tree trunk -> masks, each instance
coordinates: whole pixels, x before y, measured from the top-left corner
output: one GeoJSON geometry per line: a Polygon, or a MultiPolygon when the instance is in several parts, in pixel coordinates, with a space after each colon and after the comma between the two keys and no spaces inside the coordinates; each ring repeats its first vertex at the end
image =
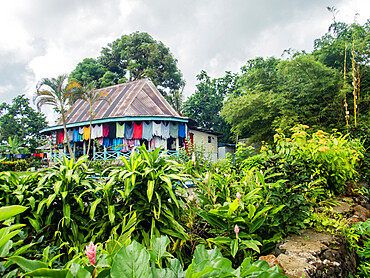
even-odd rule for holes
{"type": "Polygon", "coordinates": [[[62,119],[64,130],[65,137],[67,141],[67,146],[69,154],[70,154],[70,158],[73,159],[74,159],[74,155],[71,147],[70,142],[67,131],[66,124],[65,113],[64,109],[61,109],[62,119]]]}
{"type": "Polygon", "coordinates": [[[90,129],[90,134],[88,142],[88,146],[87,153],[89,156],[91,142],[91,138],[92,124],[92,119],[90,116],[90,127],[89,125],[90,129]]]}

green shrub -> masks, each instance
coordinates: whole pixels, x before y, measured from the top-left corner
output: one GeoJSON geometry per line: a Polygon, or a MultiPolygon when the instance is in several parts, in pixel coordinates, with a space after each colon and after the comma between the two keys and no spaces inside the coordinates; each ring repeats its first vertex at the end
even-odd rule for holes
{"type": "Polygon", "coordinates": [[[277,130],[278,133],[274,135],[274,140],[276,144],[275,148],[268,149],[266,145],[261,147],[262,159],[267,159],[276,154],[283,160],[285,159],[289,162],[293,162],[297,161],[306,167],[306,171],[298,171],[296,175],[312,175],[312,178],[320,181],[328,189],[337,194],[341,192],[345,189],[347,181],[355,181],[358,177],[357,168],[365,150],[362,144],[359,140],[352,140],[347,136],[335,131],[331,134],[324,132],[320,130],[312,134],[306,132],[308,126],[298,125],[290,130],[294,133],[288,138],[281,130],[277,130]]]}

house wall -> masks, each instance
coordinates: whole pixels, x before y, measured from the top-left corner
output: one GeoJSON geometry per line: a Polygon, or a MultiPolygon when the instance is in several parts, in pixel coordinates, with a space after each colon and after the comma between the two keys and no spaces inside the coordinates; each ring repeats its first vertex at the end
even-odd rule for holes
{"type": "Polygon", "coordinates": [[[233,155],[235,152],[235,148],[230,146],[221,146],[223,147],[218,147],[218,159],[224,159],[226,158],[226,154],[229,153],[233,155]]]}
{"type": "Polygon", "coordinates": [[[216,161],[218,158],[218,151],[217,147],[218,145],[217,136],[200,131],[189,129],[189,133],[193,133],[194,135],[194,144],[197,146],[204,146],[205,150],[210,157],[211,161],[216,161]],[[208,137],[210,137],[212,143],[208,143],[208,137]]]}

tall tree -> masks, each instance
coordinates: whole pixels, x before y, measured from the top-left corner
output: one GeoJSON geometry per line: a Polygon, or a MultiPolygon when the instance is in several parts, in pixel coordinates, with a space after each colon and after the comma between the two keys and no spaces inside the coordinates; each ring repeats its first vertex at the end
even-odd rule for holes
{"type": "Polygon", "coordinates": [[[68,82],[68,75],[64,74],[54,78],[45,78],[40,81],[36,86],[37,90],[34,96],[34,101],[39,109],[44,105],[49,105],[53,106],[55,111],[61,115],[64,131],[65,137],[67,141],[67,145],[68,149],[71,159],[75,158],[74,157],[71,146],[67,131],[66,124],[66,113],[75,98],[76,93],[77,94],[81,87],[79,83],[75,81],[68,82]]]}
{"type": "Polygon", "coordinates": [[[164,96],[168,94],[172,94],[175,90],[179,90],[184,84],[181,73],[177,66],[177,61],[173,56],[168,47],[161,42],[153,39],[148,33],[142,32],[135,32],[129,35],[125,35],[102,48],[101,55],[96,59],[84,59],[71,73],[72,78],[82,83],[86,81],[90,82],[94,80],[98,82],[97,85],[100,88],[107,86],[144,78],[150,78],[164,96]]]}
{"type": "MultiPolygon", "coordinates": [[[[90,118],[89,116],[90,126],[90,132],[92,129],[92,122],[95,116],[95,113],[93,109],[95,103],[102,101],[105,101],[110,102],[110,99],[107,93],[104,92],[100,92],[96,90],[96,82],[90,82],[89,84],[85,84],[81,87],[77,97],[85,101],[89,104],[89,110],[90,118]]],[[[88,153],[86,154],[89,154],[91,142],[91,136],[89,137],[88,146],[88,153]]]]}
{"type": "Polygon", "coordinates": [[[19,141],[22,142],[23,147],[27,145],[31,150],[37,147],[37,141],[40,137],[39,131],[47,126],[46,117],[41,113],[34,110],[30,105],[30,100],[24,96],[26,95],[18,95],[13,99],[11,104],[4,103],[0,104],[0,141],[4,140],[8,140],[9,137],[13,138],[18,137],[19,141]]]}
{"type": "Polygon", "coordinates": [[[86,58],[82,60],[84,61],[78,63],[76,67],[71,73],[69,76],[70,80],[74,80],[78,81],[82,84],[85,83],[89,83],[93,81],[97,81],[104,76],[104,75],[107,71],[107,70],[100,62],[95,59],[91,58],[86,58]]]}
{"type": "Polygon", "coordinates": [[[205,71],[200,71],[202,72],[196,77],[199,82],[196,86],[197,88],[196,92],[192,95],[184,102],[183,109],[184,115],[196,120],[198,124],[202,127],[216,131],[224,134],[224,136],[221,140],[228,142],[230,139],[230,127],[221,116],[220,113],[225,97],[232,93],[235,89],[235,86],[237,75],[227,71],[224,77],[211,79],[205,71]]]}
{"type": "Polygon", "coordinates": [[[241,92],[240,96],[230,96],[220,113],[232,127],[233,133],[251,137],[252,141],[268,140],[277,128],[287,129],[297,123],[303,123],[323,129],[337,128],[344,125],[341,97],[339,93],[341,85],[339,72],[324,65],[315,59],[313,55],[304,53],[295,53],[289,60],[279,61],[274,58],[265,59],[259,58],[259,63],[254,63],[241,75],[239,83],[241,92]],[[268,71],[270,78],[265,78],[268,71]]]}

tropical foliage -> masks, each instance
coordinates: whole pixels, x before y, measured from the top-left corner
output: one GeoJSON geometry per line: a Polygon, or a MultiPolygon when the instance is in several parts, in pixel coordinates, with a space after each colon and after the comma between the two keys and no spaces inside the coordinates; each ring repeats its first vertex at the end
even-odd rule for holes
{"type": "Polygon", "coordinates": [[[64,74],[59,76],[56,78],[45,78],[39,81],[37,85],[37,91],[34,96],[34,101],[39,109],[44,105],[50,105],[54,107],[55,111],[61,115],[61,117],[69,153],[70,157],[74,158],[70,142],[70,138],[68,136],[66,125],[66,114],[70,106],[75,99],[75,95],[77,94],[81,84],[72,81],[68,83],[68,76],[64,74]]]}

